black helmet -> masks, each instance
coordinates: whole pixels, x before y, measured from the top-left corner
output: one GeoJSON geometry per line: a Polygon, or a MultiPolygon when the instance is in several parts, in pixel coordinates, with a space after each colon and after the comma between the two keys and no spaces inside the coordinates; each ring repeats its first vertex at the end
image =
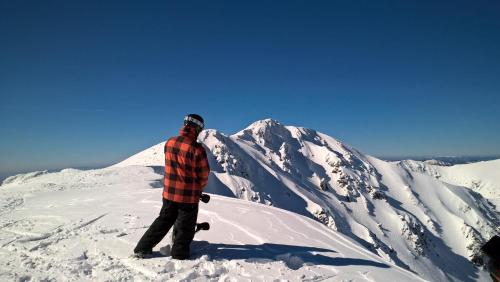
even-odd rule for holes
{"type": "Polygon", "coordinates": [[[202,129],[203,131],[204,126],[204,122],[203,118],[199,115],[195,114],[188,114],[184,119],[184,125],[194,125],[194,126],[199,128],[201,132],[202,129]]]}

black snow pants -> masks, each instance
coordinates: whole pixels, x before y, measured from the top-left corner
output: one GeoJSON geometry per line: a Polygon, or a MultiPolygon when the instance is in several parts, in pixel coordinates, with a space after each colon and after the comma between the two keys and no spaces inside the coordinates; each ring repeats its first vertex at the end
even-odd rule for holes
{"type": "Polygon", "coordinates": [[[134,250],[135,253],[144,252],[151,252],[154,247],[163,239],[173,225],[174,225],[174,239],[171,251],[172,258],[177,259],[185,259],[189,258],[190,252],[190,245],[194,237],[197,219],[198,209],[198,204],[192,204],[178,203],[163,199],[163,205],[159,215],[141,238],[134,250]]]}

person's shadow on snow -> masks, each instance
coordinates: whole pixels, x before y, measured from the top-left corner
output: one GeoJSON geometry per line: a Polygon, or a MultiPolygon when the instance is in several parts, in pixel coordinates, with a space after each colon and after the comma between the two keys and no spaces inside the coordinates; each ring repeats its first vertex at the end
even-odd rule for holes
{"type": "Polygon", "coordinates": [[[223,260],[242,259],[248,262],[265,263],[272,261],[282,261],[291,269],[297,270],[305,265],[328,265],[337,266],[360,265],[384,268],[389,268],[390,266],[378,262],[362,259],[339,257],[334,257],[326,256],[319,253],[337,253],[329,249],[311,247],[265,243],[260,245],[242,245],[209,243],[206,241],[193,241],[191,247],[192,257],[196,258],[207,254],[213,260],[223,260]]]}

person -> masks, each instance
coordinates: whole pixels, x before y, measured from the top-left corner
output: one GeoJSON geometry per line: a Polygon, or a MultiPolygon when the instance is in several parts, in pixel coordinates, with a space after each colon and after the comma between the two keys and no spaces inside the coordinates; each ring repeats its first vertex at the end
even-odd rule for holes
{"type": "Polygon", "coordinates": [[[495,235],[487,242],[481,247],[481,251],[486,255],[487,261],[486,265],[488,270],[489,270],[492,281],[496,282],[500,282],[500,236],[495,235]]]}
{"type": "Polygon", "coordinates": [[[152,255],[152,250],[165,236],[173,225],[174,228],[173,244],[171,250],[172,258],[181,260],[189,258],[190,252],[190,245],[194,237],[198,211],[198,205],[202,191],[207,183],[210,170],[206,152],[203,146],[197,142],[197,137],[204,127],[204,121],[202,117],[196,114],[189,114],[184,119],[184,125],[180,131],[180,135],[169,139],[164,145],[165,161],[164,178],[163,205],[158,216],[137,244],[134,250],[135,257],[142,258],[152,255]]]}

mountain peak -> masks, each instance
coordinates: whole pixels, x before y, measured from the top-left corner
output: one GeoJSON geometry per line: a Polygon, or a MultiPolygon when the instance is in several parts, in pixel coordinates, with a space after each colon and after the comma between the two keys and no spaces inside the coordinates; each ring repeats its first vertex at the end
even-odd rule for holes
{"type": "Polygon", "coordinates": [[[257,144],[266,145],[273,144],[275,145],[279,147],[282,142],[279,140],[286,140],[291,138],[290,133],[286,126],[282,124],[278,121],[270,118],[266,118],[268,119],[259,120],[253,123],[247,127],[243,130],[233,135],[236,138],[253,142],[257,144]],[[274,144],[274,143],[278,142],[280,144],[274,144]]]}
{"type": "Polygon", "coordinates": [[[280,122],[274,119],[270,118],[265,118],[267,119],[258,120],[249,125],[245,130],[250,129],[266,128],[271,127],[276,127],[283,126],[280,122]]]}

